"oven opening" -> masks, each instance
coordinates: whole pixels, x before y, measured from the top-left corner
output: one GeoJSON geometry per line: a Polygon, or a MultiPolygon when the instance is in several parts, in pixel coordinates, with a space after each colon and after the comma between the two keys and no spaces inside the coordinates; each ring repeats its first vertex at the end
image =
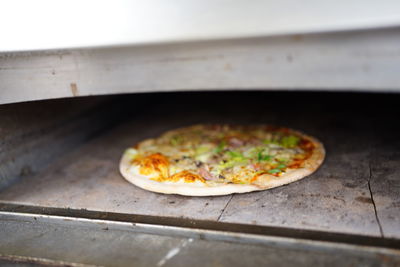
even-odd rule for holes
{"type": "MultiPolygon", "coordinates": [[[[4,105],[0,107],[2,144],[0,182],[0,209],[4,212],[14,212],[22,214],[40,214],[44,224],[58,216],[76,219],[81,226],[86,223],[77,219],[114,221],[152,226],[141,230],[164,236],[173,233],[192,238],[197,234],[188,230],[209,231],[201,234],[212,240],[212,235],[220,231],[236,232],[237,236],[229,240],[248,234],[250,239],[256,234],[273,235],[288,238],[303,238],[320,241],[340,241],[364,245],[369,244],[392,248],[399,245],[400,231],[399,192],[400,153],[399,94],[261,91],[230,91],[221,92],[153,93],[59,99],[4,105]],[[326,156],[324,163],[315,173],[294,183],[268,190],[227,196],[197,197],[160,194],[143,190],[127,182],[119,173],[118,164],[124,150],[147,138],[156,137],[168,130],[200,123],[267,124],[289,127],[317,137],[325,146],[326,156]]],[[[115,227],[106,223],[102,230],[115,227]]]]}

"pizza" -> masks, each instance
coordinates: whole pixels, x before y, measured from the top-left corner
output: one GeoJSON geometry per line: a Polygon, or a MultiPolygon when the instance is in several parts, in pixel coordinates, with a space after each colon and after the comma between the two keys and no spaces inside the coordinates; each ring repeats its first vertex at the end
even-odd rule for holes
{"type": "Polygon", "coordinates": [[[287,184],[303,178],[314,172],[323,162],[325,155],[324,147],[317,139],[294,130],[282,127],[263,125],[242,126],[238,125],[222,125],[197,125],[171,130],[158,137],[145,140],[126,150],[123,154],[120,164],[120,172],[126,180],[141,188],[159,193],[195,196],[222,195],[263,190],[287,184]]]}

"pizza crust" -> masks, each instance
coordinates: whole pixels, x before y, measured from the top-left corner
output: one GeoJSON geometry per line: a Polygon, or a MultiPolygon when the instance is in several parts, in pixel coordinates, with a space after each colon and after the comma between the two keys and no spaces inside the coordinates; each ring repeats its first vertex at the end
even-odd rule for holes
{"type": "Polygon", "coordinates": [[[297,181],[315,172],[322,163],[325,157],[325,150],[321,142],[314,138],[306,135],[300,132],[291,130],[291,132],[295,133],[303,138],[310,140],[314,145],[313,155],[304,161],[304,167],[297,169],[290,169],[280,177],[269,176],[264,178],[259,178],[254,184],[223,184],[215,186],[211,186],[200,182],[192,183],[175,183],[171,182],[167,183],[154,181],[145,176],[140,174],[137,167],[131,165],[131,156],[125,152],[121,159],[119,168],[122,175],[129,182],[143,189],[164,194],[176,194],[190,196],[209,196],[226,195],[236,193],[244,193],[269,189],[297,181]]]}

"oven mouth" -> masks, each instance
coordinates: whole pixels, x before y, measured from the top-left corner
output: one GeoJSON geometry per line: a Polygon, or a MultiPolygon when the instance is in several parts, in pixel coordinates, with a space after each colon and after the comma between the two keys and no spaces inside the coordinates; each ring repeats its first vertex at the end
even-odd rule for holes
{"type": "MultiPolygon", "coordinates": [[[[104,242],[111,242],[109,238],[131,233],[156,237],[180,238],[184,245],[190,239],[213,243],[224,242],[267,247],[287,248],[328,253],[338,251],[370,256],[385,255],[396,261],[399,256],[400,239],[396,219],[398,215],[398,174],[400,126],[396,122],[400,114],[398,108],[399,96],[394,94],[377,94],[298,92],[228,92],[161,93],[67,99],[5,105],[0,113],[5,118],[19,117],[8,128],[0,157],[0,179],[10,179],[9,183],[4,183],[0,192],[0,217],[5,226],[21,232],[21,241],[25,236],[38,235],[31,227],[47,233],[47,229],[65,229],[65,239],[75,227],[78,234],[82,229],[91,229],[95,235],[109,231],[111,237],[104,237],[104,242]],[[118,170],[119,159],[125,149],[144,139],[154,137],[168,130],[200,123],[273,124],[300,130],[319,139],[326,148],[326,159],[320,169],[310,176],[291,184],[266,191],[215,197],[192,197],[158,194],[140,189],[124,180],[118,170]]],[[[62,243],[61,239],[49,233],[46,240],[58,240],[62,243]]],[[[33,256],[27,252],[19,255],[33,256]]]]}

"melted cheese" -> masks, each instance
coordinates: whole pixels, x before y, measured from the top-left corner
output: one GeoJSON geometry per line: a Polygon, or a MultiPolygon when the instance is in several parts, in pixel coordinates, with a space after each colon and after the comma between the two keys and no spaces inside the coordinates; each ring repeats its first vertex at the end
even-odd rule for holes
{"type": "Polygon", "coordinates": [[[186,170],[179,172],[171,176],[167,179],[164,180],[168,181],[177,182],[177,181],[182,180],[187,183],[192,183],[196,181],[196,180],[200,181],[204,183],[205,181],[205,179],[199,175],[198,175],[186,170]]]}
{"type": "Polygon", "coordinates": [[[169,183],[199,183],[206,184],[216,182],[240,184],[250,184],[259,179],[277,179],[291,169],[302,168],[305,161],[312,155],[314,148],[313,143],[283,128],[253,127],[234,127],[217,125],[215,126],[196,126],[189,128],[185,128],[167,133],[158,138],[145,140],[136,146],[138,155],[132,152],[132,164],[138,166],[139,173],[155,181],[169,183]]]}
{"type": "Polygon", "coordinates": [[[134,163],[139,165],[140,166],[139,173],[143,175],[151,175],[155,173],[159,175],[160,179],[168,178],[169,176],[169,162],[167,158],[163,155],[160,153],[156,153],[145,157],[136,159],[135,158],[134,163]]]}
{"type": "Polygon", "coordinates": [[[199,181],[203,183],[205,182],[205,179],[201,177],[201,176],[191,172],[185,170],[172,175],[167,177],[163,176],[165,177],[160,176],[152,178],[150,179],[160,182],[171,182],[175,183],[180,182],[189,183],[193,183],[197,181],[199,181]]]}

